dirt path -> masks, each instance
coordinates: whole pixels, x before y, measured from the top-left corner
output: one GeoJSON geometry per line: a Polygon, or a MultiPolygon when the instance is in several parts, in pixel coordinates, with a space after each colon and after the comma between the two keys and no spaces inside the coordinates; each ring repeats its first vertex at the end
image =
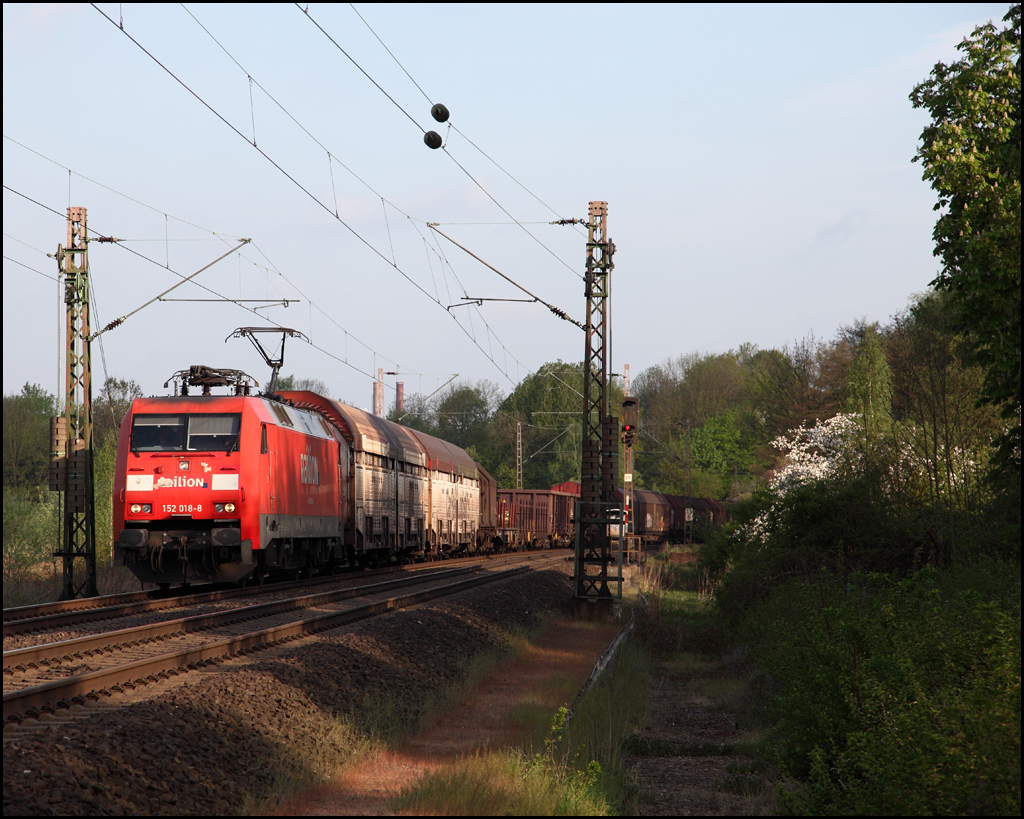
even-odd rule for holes
{"type": "Polygon", "coordinates": [[[640,814],[653,816],[716,815],[763,815],[771,812],[774,805],[770,788],[759,762],[748,755],[755,737],[745,729],[744,696],[752,674],[745,664],[734,659],[711,660],[700,654],[682,653],[657,663],[649,682],[646,728],[631,740],[633,755],[626,764],[641,791],[640,814]]]}
{"type": "Polygon", "coordinates": [[[517,714],[539,707],[552,715],[559,706],[568,703],[585,682],[593,666],[616,632],[618,626],[581,623],[557,619],[515,660],[498,668],[474,687],[457,709],[443,715],[434,725],[407,740],[401,747],[361,764],[345,767],[326,786],[289,800],[277,808],[275,815],[386,815],[389,801],[427,772],[484,748],[527,747],[539,740],[515,723],[517,714]]]}

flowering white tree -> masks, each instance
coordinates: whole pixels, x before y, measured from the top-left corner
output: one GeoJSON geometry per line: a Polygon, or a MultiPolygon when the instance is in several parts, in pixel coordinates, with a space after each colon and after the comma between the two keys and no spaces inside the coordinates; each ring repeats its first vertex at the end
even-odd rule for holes
{"type": "MultiPolygon", "coordinates": [[[[863,455],[857,445],[863,434],[861,416],[853,413],[840,413],[824,421],[816,421],[812,428],[802,425],[773,440],[771,445],[785,455],[785,464],[770,478],[769,487],[779,499],[796,487],[843,474],[855,474],[863,466],[863,455]]],[[[772,530],[777,514],[777,506],[775,502],[747,525],[740,528],[737,533],[742,538],[754,538],[763,544],[772,530]]]]}
{"type": "Polygon", "coordinates": [[[770,487],[778,493],[784,494],[795,486],[832,477],[842,471],[856,471],[862,463],[862,455],[856,446],[861,430],[860,416],[852,413],[841,413],[824,421],[817,421],[813,427],[800,426],[772,441],[772,446],[784,453],[787,463],[771,477],[770,487]]]}

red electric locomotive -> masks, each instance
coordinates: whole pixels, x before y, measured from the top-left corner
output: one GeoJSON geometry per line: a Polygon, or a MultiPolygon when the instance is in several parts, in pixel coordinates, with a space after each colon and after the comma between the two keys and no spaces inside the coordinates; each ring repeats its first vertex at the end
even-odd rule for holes
{"type": "Polygon", "coordinates": [[[114,554],[142,580],[162,584],[198,580],[239,581],[254,573],[259,579],[267,568],[304,569],[341,555],[345,502],[339,478],[348,473],[348,448],[340,446],[340,435],[318,415],[262,396],[202,396],[136,399],[121,425],[114,491],[113,531],[118,533],[114,554]]]}

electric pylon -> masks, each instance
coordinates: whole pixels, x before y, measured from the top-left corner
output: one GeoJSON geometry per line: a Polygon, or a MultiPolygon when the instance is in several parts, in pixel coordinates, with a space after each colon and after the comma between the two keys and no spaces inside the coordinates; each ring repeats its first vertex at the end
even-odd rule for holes
{"type": "Polygon", "coordinates": [[[618,477],[618,420],[608,414],[608,374],[610,274],[613,268],[614,243],[607,236],[607,202],[590,202],[589,213],[585,294],[587,302],[585,352],[583,366],[583,395],[584,403],[582,441],[581,495],[576,520],[575,581],[574,597],[578,600],[593,601],[612,598],[609,582],[618,581],[621,597],[621,571],[615,571],[622,558],[613,556],[609,525],[621,523],[615,511],[621,508],[611,500],[618,477]]]}
{"type": "Polygon", "coordinates": [[[66,309],[65,388],[64,414],[51,420],[51,456],[50,489],[64,492],[62,546],[55,554],[63,560],[62,600],[97,595],[94,502],[92,390],[87,212],[85,207],[68,207],[67,247],[58,246],[56,257],[64,284],[66,309]],[[84,563],[78,573],[75,566],[84,563]]]}

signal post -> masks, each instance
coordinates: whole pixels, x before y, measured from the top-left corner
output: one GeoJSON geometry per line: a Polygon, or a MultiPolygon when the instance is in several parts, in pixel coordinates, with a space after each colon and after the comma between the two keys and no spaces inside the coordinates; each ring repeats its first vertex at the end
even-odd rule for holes
{"type": "Polygon", "coordinates": [[[633,446],[639,426],[639,399],[629,395],[628,381],[622,407],[622,439],[625,449],[625,466],[623,480],[623,518],[622,535],[625,545],[625,555],[627,563],[639,562],[640,552],[639,536],[635,535],[635,511],[633,487],[633,446]]]}

